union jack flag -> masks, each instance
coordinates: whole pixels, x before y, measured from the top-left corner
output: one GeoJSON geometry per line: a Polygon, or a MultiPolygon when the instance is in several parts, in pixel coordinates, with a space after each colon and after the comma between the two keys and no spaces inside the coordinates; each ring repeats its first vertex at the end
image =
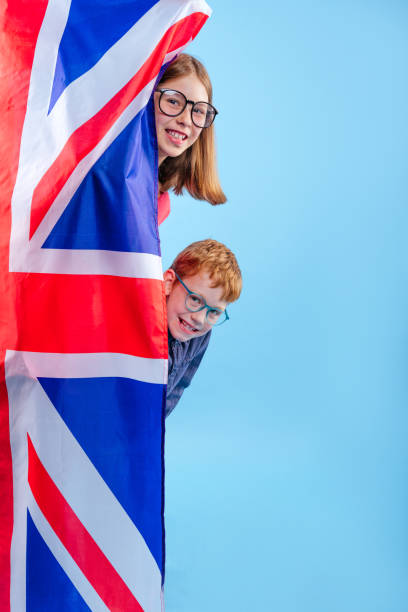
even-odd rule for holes
{"type": "Polygon", "coordinates": [[[2,500],[0,514],[0,610],[103,610],[160,612],[164,566],[163,483],[164,406],[167,371],[167,333],[157,217],[157,159],[152,92],[160,71],[193,39],[211,13],[204,0],[22,0],[8,2],[3,14],[0,93],[1,127],[0,275],[3,289],[0,308],[0,483],[2,500]]]}

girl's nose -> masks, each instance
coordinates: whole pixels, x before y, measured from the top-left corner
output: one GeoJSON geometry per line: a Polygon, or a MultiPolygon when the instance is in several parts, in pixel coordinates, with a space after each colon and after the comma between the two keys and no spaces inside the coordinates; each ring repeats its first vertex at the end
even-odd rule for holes
{"type": "Polygon", "coordinates": [[[178,122],[184,125],[191,125],[191,110],[188,104],[187,104],[183,112],[179,115],[177,117],[178,122]]]}

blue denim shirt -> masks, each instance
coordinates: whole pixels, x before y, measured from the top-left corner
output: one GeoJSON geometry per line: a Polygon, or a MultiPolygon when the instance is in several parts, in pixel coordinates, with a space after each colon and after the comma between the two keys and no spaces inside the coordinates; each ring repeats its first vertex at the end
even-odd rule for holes
{"type": "Polygon", "coordinates": [[[184,342],[175,339],[169,332],[168,337],[168,379],[165,416],[167,417],[175,407],[179,400],[185,388],[188,387],[199,365],[208,346],[211,335],[211,330],[204,335],[184,342]]]}

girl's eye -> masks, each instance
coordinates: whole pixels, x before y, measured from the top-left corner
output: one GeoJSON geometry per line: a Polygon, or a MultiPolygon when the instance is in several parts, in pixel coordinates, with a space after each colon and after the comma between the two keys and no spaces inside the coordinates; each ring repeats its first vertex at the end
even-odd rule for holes
{"type": "Polygon", "coordinates": [[[173,106],[177,106],[176,107],[180,105],[180,101],[178,99],[172,98],[167,98],[166,102],[173,106]]]}
{"type": "Polygon", "coordinates": [[[190,296],[191,301],[195,304],[198,305],[198,304],[202,304],[202,300],[199,296],[192,294],[190,296]]]}
{"type": "Polygon", "coordinates": [[[206,114],[206,111],[205,113],[204,109],[197,107],[194,108],[194,113],[197,115],[202,116],[206,114]]]}

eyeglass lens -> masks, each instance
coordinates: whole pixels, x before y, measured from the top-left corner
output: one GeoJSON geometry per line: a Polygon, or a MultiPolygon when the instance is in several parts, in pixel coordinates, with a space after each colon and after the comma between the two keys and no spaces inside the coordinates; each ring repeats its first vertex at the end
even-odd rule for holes
{"type": "MultiPolygon", "coordinates": [[[[196,294],[187,294],[185,301],[187,309],[193,312],[197,312],[203,309],[206,305],[202,297],[196,294]]],[[[212,325],[219,325],[226,320],[226,312],[213,308],[215,309],[207,309],[206,316],[206,321],[212,325]]]]}
{"type": "MultiPolygon", "coordinates": [[[[176,116],[181,114],[184,110],[187,104],[187,100],[181,92],[170,90],[166,90],[161,93],[159,104],[160,110],[168,116],[176,116]]],[[[209,127],[212,123],[215,117],[215,110],[209,103],[203,102],[196,102],[192,107],[192,122],[198,127],[209,127]]]]}

